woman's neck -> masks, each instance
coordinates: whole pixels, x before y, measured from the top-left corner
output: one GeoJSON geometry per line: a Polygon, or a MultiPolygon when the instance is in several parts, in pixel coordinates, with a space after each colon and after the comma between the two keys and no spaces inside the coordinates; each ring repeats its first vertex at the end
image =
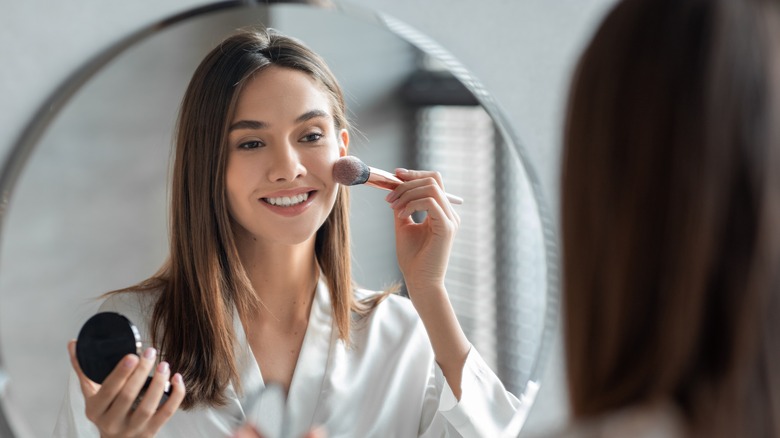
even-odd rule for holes
{"type": "Polygon", "coordinates": [[[243,243],[237,242],[239,255],[245,270],[258,298],[262,302],[256,315],[256,319],[284,325],[294,323],[303,319],[307,321],[319,275],[319,269],[314,252],[314,236],[310,240],[297,245],[286,245],[262,242],[247,238],[243,243]]]}

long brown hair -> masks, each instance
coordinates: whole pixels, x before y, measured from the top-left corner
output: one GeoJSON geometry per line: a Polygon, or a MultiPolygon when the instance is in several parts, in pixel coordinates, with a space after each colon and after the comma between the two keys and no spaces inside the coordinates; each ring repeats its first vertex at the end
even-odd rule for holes
{"type": "MultiPolygon", "coordinates": [[[[254,74],[270,65],[303,71],[316,80],[332,100],[334,123],[337,131],[348,126],[342,90],[323,59],[297,40],[281,35],[270,29],[241,30],[226,39],[209,53],[197,68],[185,93],[179,114],[171,190],[170,233],[170,257],[158,273],[138,285],[120,291],[161,291],[154,307],[150,325],[151,335],[171,368],[182,372],[188,391],[182,407],[189,408],[199,404],[221,405],[225,403],[224,389],[231,381],[240,391],[240,384],[235,356],[234,308],[242,316],[257,308],[257,299],[237,252],[227,204],[225,181],[228,130],[242,86],[254,74]]],[[[338,192],[333,210],[316,234],[315,254],[330,289],[334,317],[340,338],[349,342],[351,311],[366,314],[378,300],[366,303],[353,300],[348,213],[348,192],[342,185],[338,192]]]]}
{"type": "Polygon", "coordinates": [[[774,0],[627,0],[618,4],[607,16],[583,54],[574,75],[565,130],[562,183],[562,215],[564,324],[569,393],[574,418],[586,419],[626,406],[669,400],[680,408],[692,436],[780,436],[780,162],[778,154],[779,8],[774,0]]]}

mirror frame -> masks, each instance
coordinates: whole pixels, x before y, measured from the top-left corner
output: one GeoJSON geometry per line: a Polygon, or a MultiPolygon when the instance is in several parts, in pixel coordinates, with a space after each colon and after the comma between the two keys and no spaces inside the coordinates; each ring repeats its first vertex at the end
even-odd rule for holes
{"type": "MultiPolygon", "coordinates": [[[[499,133],[512,144],[510,150],[516,153],[531,189],[541,223],[545,254],[546,280],[545,311],[539,349],[532,366],[528,381],[519,397],[531,407],[538,390],[544,365],[549,357],[558,323],[560,302],[559,252],[555,225],[544,198],[540,180],[530,162],[526,151],[510,127],[510,123],[496,101],[476,78],[444,48],[420,32],[400,21],[383,13],[340,0],[313,1],[267,0],[261,2],[249,0],[229,0],[216,2],[186,10],[142,27],[101,50],[68,75],[37,109],[13,144],[0,170],[0,243],[14,187],[41,138],[54,119],[70,100],[94,75],[129,48],[159,32],[189,19],[235,8],[269,6],[273,4],[296,3],[332,9],[353,17],[376,23],[440,62],[470,91],[492,119],[499,133]]],[[[16,411],[8,394],[8,385],[11,379],[3,366],[2,344],[0,347],[0,436],[12,438],[30,436],[20,413],[16,411]]],[[[507,436],[516,436],[526,417],[517,414],[507,429],[507,436]]]]}

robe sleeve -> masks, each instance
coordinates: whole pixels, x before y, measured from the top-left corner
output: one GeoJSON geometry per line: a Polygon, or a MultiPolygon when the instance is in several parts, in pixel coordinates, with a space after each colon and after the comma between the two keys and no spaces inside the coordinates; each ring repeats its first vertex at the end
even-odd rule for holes
{"type": "Polygon", "coordinates": [[[77,377],[75,371],[71,370],[69,375],[66,393],[58,415],[54,431],[53,436],[57,438],[99,438],[100,434],[96,426],[86,418],[84,397],[81,392],[77,377]]]}
{"type": "Polygon", "coordinates": [[[462,373],[460,402],[456,399],[439,366],[433,362],[424,401],[419,433],[419,437],[499,437],[519,410],[527,410],[530,406],[525,406],[513,395],[506,390],[501,382],[479,354],[472,346],[468,354],[462,373]]]}

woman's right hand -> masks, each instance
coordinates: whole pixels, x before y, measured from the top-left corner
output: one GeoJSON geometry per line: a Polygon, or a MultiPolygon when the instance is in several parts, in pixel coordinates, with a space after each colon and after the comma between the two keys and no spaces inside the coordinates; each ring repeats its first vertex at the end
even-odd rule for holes
{"type": "Polygon", "coordinates": [[[181,375],[176,373],[171,380],[168,363],[162,362],[157,366],[152,380],[141,401],[133,408],[135,402],[155,363],[156,351],[152,347],[146,350],[142,358],[132,354],[125,356],[101,384],[97,384],[83,374],[75,354],[76,340],[69,342],[68,347],[72,366],[76,372],[85,401],[87,418],[97,426],[102,438],[117,437],[153,437],[176,411],[184,398],[185,389],[181,375]],[[162,405],[158,406],[169,378],[172,385],[171,395],[162,405]]]}

